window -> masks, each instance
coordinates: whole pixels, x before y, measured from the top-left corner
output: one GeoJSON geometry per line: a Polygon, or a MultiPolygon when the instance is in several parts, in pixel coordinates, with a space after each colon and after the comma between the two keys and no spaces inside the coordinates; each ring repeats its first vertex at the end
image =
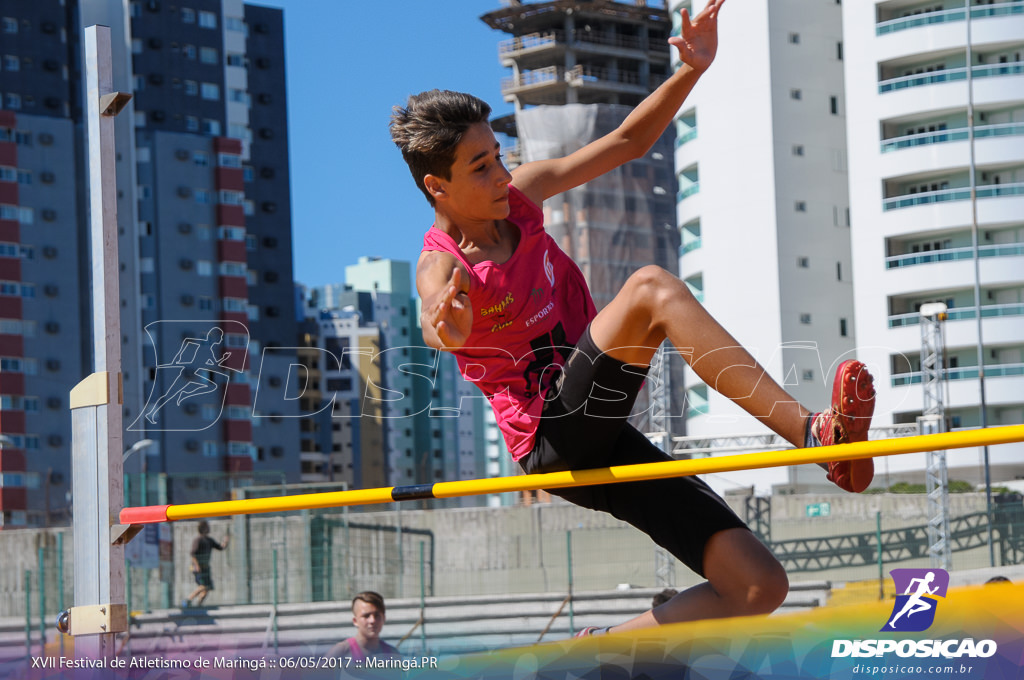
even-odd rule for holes
{"type": "Polygon", "coordinates": [[[836,271],[837,279],[838,281],[842,281],[842,263],[837,261],[836,266],[836,271]]]}
{"type": "Polygon", "coordinates": [[[834,96],[830,96],[830,113],[834,115],[838,115],[839,111],[839,106],[838,97],[833,95],[834,96]]]}
{"type": "Polygon", "coordinates": [[[800,323],[806,325],[811,324],[811,315],[808,313],[801,313],[800,316],[800,323]]]}
{"type": "Polygon", "coordinates": [[[11,55],[3,55],[3,70],[11,72],[15,72],[20,70],[20,60],[17,56],[11,55]]]}
{"type": "Polygon", "coordinates": [[[248,93],[244,89],[232,88],[229,91],[229,100],[233,102],[237,102],[249,105],[250,99],[248,93]]]}
{"type": "Polygon", "coordinates": [[[199,129],[199,119],[194,116],[186,116],[185,119],[186,130],[192,132],[197,132],[199,129]]]}
{"type": "Polygon", "coordinates": [[[217,20],[217,16],[214,12],[204,11],[200,11],[198,15],[198,25],[203,28],[216,29],[218,24],[217,20]]]}
{"type": "Polygon", "coordinates": [[[814,379],[814,371],[811,369],[804,369],[802,372],[802,380],[805,382],[812,382],[814,379]]]}
{"type": "Polygon", "coordinates": [[[809,268],[809,257],[798,257],[798,267],[803,268],[809,268]]]}
{"type": "Polygon", "coordinates": [[[221,262],[219,266],[219,274],[222,276],[238,276],[242,277],[247,276],[247,269],[245,264],[234,262],[221,262]]]}
{"type": "Polygon", "coordinates": [[[247,28],[243,19],[238,17],[229,17],[225,17],[225,26],[227,30],[241,32],[247,34],[247,28]]]}
{"type": "Polygon", "coordinates": [[[802,100],[802,92],[799,88],[795,88],[790,90],[790,95],[791,99],[796,100],[802,100]]]}
{"type": "Polygon", "coordinates": [[[201,63],[208,64],[215,64],[219,63],[219,54],[217,49],[212,47],[201,47],[199,53],[201,63]]]}
{"type": "Polygon", "coordinates": [[[184,90],[186,95],[194,96],[197,95],[199,90],[197,81],[192,80],[184,80],[184,90]]]}
{"type": "Polygon", "coordinates": [[[141,54],[143,51],[143,44],[141,39],[137,38],[132,38],[132,54],[141,54]]]}
{"type": "Polygon", "coordinates": [[[181,8],[181,19],[183,23],[190,24],[194,24],[196,21],[196,13],[194,9],[188,8],[181,8]]]}
{"type": "Polygon", "coordinates": [[[839,332],[840,336],[844,337],[848,337],[848,328],[847,319],[843,318],[839,318],[839,332]]]}
{"type": "Polygon", "coordinates": [[[841,61],[843,60],[843,45],[842,41],[836,42],[836,51],[837,59],[841,61]]]}
{"type": "Polygon", "coordinates": [[[210,261],[202,260],[198,260],[196,263],[196,271],[198,275],[203,276],[212,276],[212,265],[210,261]]]}
{"type": "Polygon", "coordinates": [[[223,240],[241,241],[245,240],[246,236],[244,227],[234,226],[220,226],[218,229],[218,239],[223,240]]]}
{"type": "Polygon", "coordinates": [[[196,202],[202,204],[211,204],[215,202],[215,197],[214,192],[206,189],[195,189],[194,195],[196,202]]]}
{"type": "Polygon", "coordinates": [[[7,109],[12,110],[20,110],[22,105],[21,96],[15,93],[9,93],[6,95],[5,104],[7,109]]]}
{"type": "Polygon", "coordinates": [[[202,126],[202,132],[209,135],[216,136],[220,134],[221,130],[221,126],[219,120],[209,119],[203,119],[202,126]]]}
{"type": "Polygon", "coordinates": [[[789,42],[792,44],[800,44],[800,37],[799,33],[789,33],[789,42]]]}
{"type": "Polygon", "coordinates": [[[8,17],[3,17],[2,22],[2,27],[3,33],[8,34],[16,34],[18,31],[18,21],[16,18],[8,17]]]}
{"type": "Polygon", "coordinates": [[[190,44],[184,44],[181,48],[182,55],[186,58],[190,60],[195,60],[197,55],[197,51],[195,46],[190,44]]]}
{"type": "Polygon", "coordinates": [[[804,145],[793,145],[792,152],[794,156],[804,156],[804,145]]]}
{"type": "Polygon", "coordinates": [[[240,191],[222,189],[219,191],[218,202],[225,205],[236,205],[234,206],[242,205],[244,198],[244,193],[240,191]]]}
{"type": "Polygon", "coordinates": [[[213,306],[213,298],[206,296],[200,296],[197,301],[197,306],[199,310],[208,311],[212,310],[213,306]]]}
{"type": "Polygon", "coordinates": [[[202,167],[209,167],[209,154],[205,152],[201,151],[193,151],[193,161],[194,165],[202,167]]]}
{"type": "Polygon", "coordinates": [[[805,201],[795,201],[794,207],[797,212],[807,212],[807,205],[805,201]]]}
{"type": "Polygon", "coordinates": [[[242,67],[246,67],[245,58],[244,54],[236,53],[228,53],[226,56],[226,65],[229,66],[242,67]]]}

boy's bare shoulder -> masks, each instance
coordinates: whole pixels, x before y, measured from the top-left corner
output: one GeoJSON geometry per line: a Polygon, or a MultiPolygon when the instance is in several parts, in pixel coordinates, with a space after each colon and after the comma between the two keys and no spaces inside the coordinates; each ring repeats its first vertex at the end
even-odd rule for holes
{"type": "MultiPolygon", "coordinates": [[[[461,270],[464,275],[468,274],[464,266],[453,254],[442,251],[423,251],[418,258],[416,269],[416,284],[420,297],[424,299],[438,290],[447,286],[455,269],[461,270]]],[[[469,281],[465,275],[462,280],[469,281]]]]}

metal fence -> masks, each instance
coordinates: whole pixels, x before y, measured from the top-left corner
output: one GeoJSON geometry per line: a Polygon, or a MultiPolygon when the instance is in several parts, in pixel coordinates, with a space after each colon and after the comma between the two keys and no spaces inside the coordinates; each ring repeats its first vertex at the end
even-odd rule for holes
{"type": "MultiPolygon", "coordinates": [[[[211,521],[213,537],[233,536],[227,550],[213,555],[212,570],[216,586],[205,606],[348,601],[358,591],[375,590],[393,598],[611,590],[625,583],[635,588],[692,586],[700,578],[679,566],[668,578],[659,570],[657,549],[645,535],[602,516],[570,506],[536,506],[529,508],[354,513],[322,511],[272,517],[255,516],[211,521]]],[[[782,562],[793,581],[876,582],[880,591],[892,567],[928,566],[926,521],[913,503],[891,497],[874,499],[879,509],[825,511],[827,503],[807,504],[807,517],[766,517],[764,499],[745,499],[748,522],[782,562]]],[[[0,546],[10,566],[0,572],[0,618],[23,617],[26,639],[54,639],[52,623],[56,614],[73,603],[72,546],[69,529],[0,532],[0,546]]],[[[952,571],[1024,564],[1024,508],[1018,495],[996,504],[990,521],[985,512],[962,512],[951,518],[952,571]]],[[[196,534],[194,521],[172,524],[172,546],[158,566],[129,566],[126,593],[132,613],[176,607],[194,587],[189,569],[191,541],[196,534]]]]}

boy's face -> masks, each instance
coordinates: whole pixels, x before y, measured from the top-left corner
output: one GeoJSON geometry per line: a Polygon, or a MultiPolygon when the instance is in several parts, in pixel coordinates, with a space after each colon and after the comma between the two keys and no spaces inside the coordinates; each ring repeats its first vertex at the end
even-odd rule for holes
{"type": "Polygon", "coordinates": [[[456,221],[488,221],[504,219],[509,214],[508,188],[511,178],[500,157],[500,149],[489,124],[481,122],[473,125],[466,132],[456,149],[455,158],[450,171],[452,177],[448,180],[428,174],[425,182],[435,199],[437,208],[456,221]]]}
{"type": "Polygon", "coordinates": [[[353,625],[362,633],[365,638],[370,640],[378,638],[385,622],[385,615],[377,607],[370,603],[362,600],[357,600],[353,606],[353,625]]]}

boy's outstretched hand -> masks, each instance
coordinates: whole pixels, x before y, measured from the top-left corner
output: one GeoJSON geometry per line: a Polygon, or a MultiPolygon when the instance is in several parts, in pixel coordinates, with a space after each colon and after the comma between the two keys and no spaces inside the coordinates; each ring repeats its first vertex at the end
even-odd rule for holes
{"type": "Polygon", "coordinates": [[[671,37],[668,42],[677,48],[681,61],[698,71],[703,72],[710,66],[716,54],[718,41],[717,30],[718,11],[726,0],[709,0],[703,10],[691,21],[688,10],[684,8],[681,12],[681,35],[677,37],[671,37]]]}
{"type": "Polygon", "coordinates": [[[458,348],[463,346],[471,333],[473,315],[468,296],[462,289],[462,273],[460,267],[455,267],[444,291],[435,304],[423,312],[423,319],[433,327],[439,339],[446,348],[458,348]]]}

